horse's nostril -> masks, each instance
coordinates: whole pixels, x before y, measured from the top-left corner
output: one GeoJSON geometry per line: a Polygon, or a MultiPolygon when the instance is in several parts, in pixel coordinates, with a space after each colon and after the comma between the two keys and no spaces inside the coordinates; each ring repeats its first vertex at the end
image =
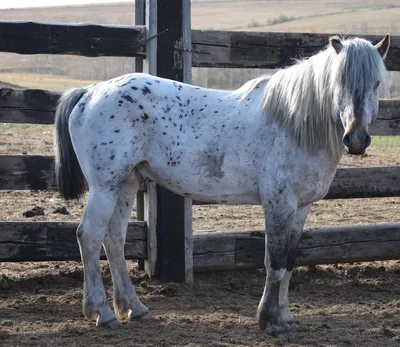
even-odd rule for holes
{"type": "Polygon", "coordinates": [[[365,141],[365,147],[368,147],[371,143],[371,136],[368,134],[366,134],[365,141]]]}
{"type": "Polygon", "coordinates": [[[347,134],[345,134],[343,138],[343,142],[345,146],[349,147],[351,143],[350,140],[350,136],[348,132],[347,134]]]}

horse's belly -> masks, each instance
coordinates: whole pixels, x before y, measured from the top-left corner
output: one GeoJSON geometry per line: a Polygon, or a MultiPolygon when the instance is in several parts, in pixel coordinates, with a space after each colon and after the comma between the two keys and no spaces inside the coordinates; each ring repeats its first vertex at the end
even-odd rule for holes
{"type": "Polygon", "coordinates": [[[197,170],[193,167],[182,165],[178,167],[174,167],[161,165],[152,165],[149,163],[143,163],[136,169],[142,180],[151,180],[171,191],[182,196],[203,202],[229,204],[259,204],[260,200],[258,188],[258,184],[254,180],[250,180],[245,177],[228,175],[221,177],[209,176],[197,170]]]}

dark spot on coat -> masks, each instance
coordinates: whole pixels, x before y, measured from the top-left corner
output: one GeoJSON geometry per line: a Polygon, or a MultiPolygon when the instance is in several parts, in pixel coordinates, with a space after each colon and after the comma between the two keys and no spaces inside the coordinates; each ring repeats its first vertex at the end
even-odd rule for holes
{"type": "Polygon", "coordinates": [[[119,133],[121,131],[118,129],[113,131],[115,132],[113,133],[119,133]]]}
{"type": "Polygon", "coordinates": [[[169,113],[171,111],[171,107],[169,106],[165,107],[167,108],[163,108],[163,110],[165,113],[169,113]]]}
{"type": "Polygon", "coordinates": [[[149,117],[145,112],[142,117],[143,120],[147,120],[149,117]]]}
{"type": "Polygon", "coordinates": [[[134,90],[138,90],[138,88],[134,86],[132,86],[131,89],[134,90]]]}
{"type": "Polygon", "coordinates": [[[146,95],[151,93],[150,89],[146,86],[142,88],[142,91],[143,95],[146,95]]]}
{"type": "Polygon", "coordinates": [[[145,108],[141,105],[138,106],[140,110],[141,109],[145,108]]]}
{"type": "Polygon", "coordinates": [[[109,119],[114,119],[116,117],[113,115],[109,117],[111,118],[109,119]]]}
{"type": "Polygon", "coordinates": [[[111,155],[110,158],[110,160],[114,160],[115,156],[116,155],[111,155]]]}
{"type": "Polygon", "coordinates": [[[124,95],[121,97],[131,103],[134,103],[135,102],[131,96],[124,94],[126,95],[124,95]]]}

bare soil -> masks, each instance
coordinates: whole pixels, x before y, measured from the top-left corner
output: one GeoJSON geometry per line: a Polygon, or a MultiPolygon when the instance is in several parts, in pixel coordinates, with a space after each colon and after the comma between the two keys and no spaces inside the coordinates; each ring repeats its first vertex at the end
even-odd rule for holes
{"type": "MultiPolygon", "coordinates": [[[[287,337],[275,339],[260,331],[255,320],[255,310],[261,297],[265,276],[264,270],[203,274],[196,274],[194,285],[164,284],[155,279],[150,279],[138,270],[135,262],[131,261],[127,263],[139,295],[152,311],[154,319],[148,322],[126,322],[117,330],[97,329],[93,322],[86,321],[81,313],[82,285],[82,265],[78,262],[0,263],[0,345],[11,346],[173,346],[398,346],[400,342],[400,261],[350,264],[297,268],[291,286],[291,308],[299,323],[297,332],[287,337]]],[[[307,227],[330,225],[390,222],[398,222],[400,198],[395,198],[321,201],[315,204],[308,218],[307,227]]],[[[85,202],[65,204],[53,191],[0,191],[0,220],[80,220],[85,202]],[[26,212],[34,210],[40,214],[28,218],[26,212]],[[68,215],[60,213],[63,207],[67,207],[68,215]]],[[[262,229],[264,224],[261,206],[195,206],[193,210],[193,223],[195,232],[206,230],[210,231],[262,229]]],[[[21,127],[2,124],[0,153],[52,155],[52,127],[21,127]]],[[[400,154],[398,142],[384,146],[371,147],[366,157],[346,156],[341,163],[342,167],[357,166],[400,165],[400,154]]],[[[112,298],[112,288],[108,264],[103,261],[103,271],[108,297],[112,298]]],[[[131,218],[137,218],[135,209],[131,218]]]]}

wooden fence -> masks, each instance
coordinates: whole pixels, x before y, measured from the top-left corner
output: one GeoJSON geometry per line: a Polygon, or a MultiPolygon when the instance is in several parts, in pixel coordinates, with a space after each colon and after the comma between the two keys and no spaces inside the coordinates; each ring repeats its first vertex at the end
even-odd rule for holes
{"type": "MultiPolygon", "coordinates": [[[[190,30],[190,1],[184,0],[168,4],[160,0],[147,0],[146,25],[126,26],[81,25],[27,22],[0,22],[0,51],[24,54],[69,54],[89,57],[110,56],[137,57],[138,67],[145,57],[148,72],[160,76],[190,83],[190,67],[278,68],[290,64],[292,57],[310,56],[327,44],[329,34],[311,34],[190,30]]],[[[144,259],[149,273],[158,272],[163,280],[191,281],[191,270],[206,271],[216,269],[231,269],[263,266],[264,234],[258,231],[206,234],[197,234],[191,237],[191,202],[159,187],[151,186],[137,213],[147,222],[131,222],[128,229],[126,255],[128,259],[144,259]]],[[[351,226],[310,230],[305,231],[300,246],[299,264],[310,264],[400,258],[400,224],[382,224],[370,226],[351,226]]],[[[79,259],[79,252],[75,237],[76,223],[36,222],[0,222],[0,261],[45,260],[79,259]]],[[[400,196],[400,166],[339,169],[326,199],[400,196]]],[[[0,123],[15,123],[52,124],[55,106],[60,94],[42,90],[1,88],[0,93],[0,123]]],[[[0,190],[42,190],[55,188],[52,156],[0,155],[0,190]]],[[[400,135],[400,101],[381,99],[378,119],[371,129],[371,135],[400,135]]],[[[400,37],[394,36],[385,65],[390,70],[400,71],[400,37]]],[[[136,20],[144,24],[143,1],[136,0],[136,20]]],[[[366,35],[367,39],[377,42],[381,37],[366,35]]]]}

